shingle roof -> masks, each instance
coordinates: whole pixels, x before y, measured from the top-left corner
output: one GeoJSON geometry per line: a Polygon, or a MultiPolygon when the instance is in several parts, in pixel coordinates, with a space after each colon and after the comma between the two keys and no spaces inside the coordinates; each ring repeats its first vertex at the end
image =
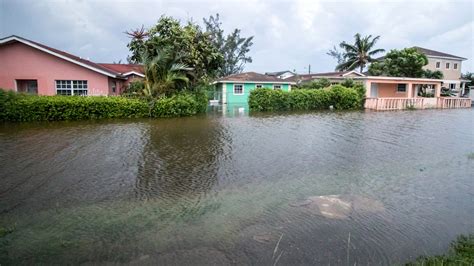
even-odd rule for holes
{"type": "Polygon", "coordinates": [[[415,46],[413,48],[417,49],[419,52],[424,54],[428,56],[446,57],[458,59],[463,60],[467,60],[467,59],[462,57],[449,54],[437,51],[424,48],[415,46]]]}
{"type": "Polygon", "coordinates": [[[140,74],[144,74],[143,65],[135,64],[119,64],[101,63],[97,63],[101,66],[121,74],[123,75],[123,74],[131,72],[135,72],[140,74]]]}
{"type": "Polygon", "coordinates": [[[279,76],[283,74],[288,72],[293,73],[292,71],[286,70],[284,71],[268,72],[265,73],[265,75],[275,76],[279,76]]]}
{"type": "MultiPolygon", "coordinates": [[[[272,76],[262,74],[254,72],[245,72],[243,73],[235,74],[224,77],[217,80],[217,82],[228,81],[235,81],[248,82],[252,81],[261,82],[275,82],[284,83],[285,81],[285,80],[272,76]]],[[[292,81],[287,81],[285,82],[289,82],[292,83],[292,81]]]]}
{"type": "Polygon", "coordinates": [[[13,35],[8,37],[0,39],[0,44],[5,44],[13,42],[21,42],[28,45],[32,46],[36,46],[52,53],[69,59],[77,63],[85,65],[97,70],[105,72],[113,76],[119,76],[120,73],[108,68],[102,66],[98,64],[82,58],[60,50],[47,46],[43,44],[26,39],[18,36],[13,35]]]}

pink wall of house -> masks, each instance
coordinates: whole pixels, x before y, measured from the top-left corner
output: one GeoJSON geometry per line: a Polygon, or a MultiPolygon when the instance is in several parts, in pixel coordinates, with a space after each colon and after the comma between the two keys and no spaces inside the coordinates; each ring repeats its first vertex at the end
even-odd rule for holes
{"type": "Polygon", "coordinates": [[[407,97],[407,93],[405,92],[397,92],[397,84],[383,83],[378,83],[378,96],[379,98],[388,97],[400,97],[405,98],[407,97]]]}
{"type": "MultiPolygon", "coordinates": [[[[109,77],[44,52],[26,45],[18,42],[14,42],[0,46],[0,88],[15,90],[15,80],[37,80],[38,88],[38,94],[43,95],[56,95],[56,90],[55,80],[87,80],[88,86],[88,95],[113,95],[109,77]]],[[[115,94],[119,94],[119,89],[117,89],[115,94]]]]}

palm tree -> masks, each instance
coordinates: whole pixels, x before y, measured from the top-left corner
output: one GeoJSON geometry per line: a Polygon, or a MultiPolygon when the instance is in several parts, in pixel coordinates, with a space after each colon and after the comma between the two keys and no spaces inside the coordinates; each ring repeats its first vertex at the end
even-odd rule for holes
{"type": "Polygon", "coordinates": [[[355,36],[355,43],[352,45],[345,42],[345,41],[340,44],[340,46],[344,51],[344,62],[336,66],[336,70],[340,71],[349,70],[353,70],[359,67],[361,73],[365,66],[369,63],[375,60],[371,57],[386,50],[382,49],[376,49],[372,50],[377,41],[379,40],[380,36],[377,36],[373,39],[371,34],[362,38],[358,32],[355,36]]]}
{"type": "Polygon", "coordinates": [[[144,81],[144,87],[143,94],[148,97],[158,97],[171,94],[185,87],[189,82],[187,75],[186,75],[190,69],[185,64],[179,63],[181,56],[177,55],[168,47],[156,49],[154,56],[147,52],[142,52],[142,61],[144,68],[144,72],[145,76],[144,81]]]}

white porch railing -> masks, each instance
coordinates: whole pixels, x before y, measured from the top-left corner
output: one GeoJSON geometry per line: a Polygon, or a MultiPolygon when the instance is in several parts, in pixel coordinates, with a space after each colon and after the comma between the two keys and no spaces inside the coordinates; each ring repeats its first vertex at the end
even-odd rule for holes
{"type": "Polygon", "coordinates": [[[459,98],[445,97],[441,97],[439,98],[438,99],[438,105],[437,103],[438,108],[470,108],[472,103],[472,100],[469,98],[459,98]]]}
{"type": "Polygon", "coordinates": [[[415,109],[438,108],[467,108],[471,107],[471,99],[467,98],[443,98],[438,98],[374,98],[366,98],[365,105],[365,109],[380,110],[400,110],[413,108],[415,109]]]}

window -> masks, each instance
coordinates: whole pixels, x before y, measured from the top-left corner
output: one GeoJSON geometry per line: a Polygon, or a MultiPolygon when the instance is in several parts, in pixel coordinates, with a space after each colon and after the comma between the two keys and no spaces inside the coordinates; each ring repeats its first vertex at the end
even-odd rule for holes
{"type": "Polygon", "coordinates": [[[406,84],[398,84],[397,87],[397,92],[406,92],[406,84]]]}
{"type": "Polygon", "coordinates": [[[115,80],[112,84],[112,92],[115,93],[116,91],[116,84],[115,80]]]}
{"type": "Polygon", "coordinates": [[[455,90],[456,88],[456,84],[455,83],[451,83],[450,82],[449,87],[451,90],[455,90]]]}
{"type": "Polygon", "coordinates": [[[243,95],[244,93],[244,88],[242,84],[234,84],[234,95],[243,95]]]}
{"type": "Polygon", "coordinates": [[[273,89],[276,90],[281,90],[282,89],[281,85],[273,85],[273,89]]]}
{"type": "Polygon", "coordinates": [[[256,83],[255,88],[263,88],[263,85],[261,84],[257,84],[256,83]]]}
{"type": "Polygon", "coordinates": [[[456,63],[455,64],[454,62],[453,67],[455,70],[458,68],[458,64],[456,63]]]}
{"type": "Polygon", "coordinates": [[[437,61],[439,62],[436,62],[436,68],[439,69],[440,67],[441,62],[437,61]]]}
{"type": "Polygon", "coordinates": [[[56,80],[56,87],[57,95],[75,95],[86,96],[88,93],[88,87],[87,80],[56,80]]]}
{"type": "Polygon", "coordinates": [[[450,63],[446,63],[446,69],[449,69],[450,67],[450,63]]]}

